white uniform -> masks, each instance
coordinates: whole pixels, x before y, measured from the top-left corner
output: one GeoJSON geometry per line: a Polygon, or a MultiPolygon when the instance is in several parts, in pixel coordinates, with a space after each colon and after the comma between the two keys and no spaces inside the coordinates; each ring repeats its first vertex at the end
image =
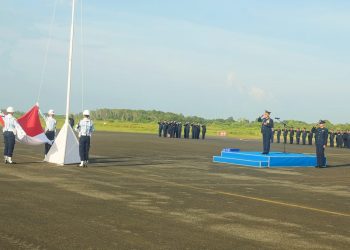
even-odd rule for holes
{"type": "Polygon", "coordinates": [[[90,139],[92,134],[94,131],[94,126],[93,121],[86,117],[85,117],[78,123],[76,129],[79,133],[79,153],[81,161],[81,164],[78,166],[82,166],[86,167],[89,160],[90,139]]]}

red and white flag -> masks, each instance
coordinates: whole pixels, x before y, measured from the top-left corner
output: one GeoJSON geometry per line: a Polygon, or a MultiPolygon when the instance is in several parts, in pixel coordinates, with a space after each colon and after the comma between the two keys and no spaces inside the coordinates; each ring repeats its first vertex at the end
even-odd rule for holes
{"type": "MultiPolygon", "coordinates": [[[[30,145],[38,145],[46,143],[52,144],[52,140],[51,142],[46,136],[40,122],[39,113],[39,107],[35,105],[34,107],[25,114],[19,118],[18,117],[17,121],[19,125],[16,128],[16,138],[19,142],[24,143],[30,145]]],[[[0,116],[0,123],[3,127],[4,123],[4,122],[2,118],[0,116]]]]}

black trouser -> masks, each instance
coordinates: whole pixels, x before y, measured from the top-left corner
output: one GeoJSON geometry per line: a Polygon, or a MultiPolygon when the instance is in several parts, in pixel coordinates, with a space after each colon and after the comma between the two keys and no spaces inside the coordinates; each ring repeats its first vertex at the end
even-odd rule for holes
{"type": "Polygon", "coordinates": [[[296,143],[299,144],[300,144],[300,137],[296,137],[296,143]]]}
{"type": "Polygon", "coordinates": [[[280,136],[277,136],[277,143],[280,143],[280,136]]]}
{"type": "Polygon", "coordinates": [[[79,141],[79,152],[81,161],[88,161],[89,159],[90,140],[90,136],[80,136],[79,141]]]}
{"type": "Polygon", "coordinates": [[[15,145],[15,136],[13,132],[11,131],[6,131],[3,133],[4,139],[4,156],[12,157],[15,145]]]}
{"type": "Polygon", "coordinates": [[[305,145],[306,143],[306,137],[302,137],[302,144],[305,145]]]}
{"type": "MultiPolygon", "coordinates": [[[[55,139],[55,131],[46,131],[46,133],[45,134],[48,139],[52,141],[55,139]]],[[[48,153],[52,145],[48,143],[45,143],[45,156],[48,153]]]]}
{"type": "Polygon", "coordinates": [[[267,130],[265,132],[264,130],[262,134],[263,136],[263,153],[264,153],[268,154],[270,150],[270,146],[271,140],[270,142],[271,136],[271,132],[267,130]]]}
{"type": "Polygon", "coordinates": [[[326,160],[324,151],[325,151],[324,147],[323,146],[325,145],[316,144],[316,150],[317,162],[317,166],[320,167],[326,166],[326,160]]]}
{"type": "Polygon", "coordinates": [[[205,139],[205,136],[206,132],[202,132],[202,139],[205,139]]]}
{"type": "Polygon", "coordinates": [[[294,137],[290,137],[290,144],[293,144],[294,137]]]}

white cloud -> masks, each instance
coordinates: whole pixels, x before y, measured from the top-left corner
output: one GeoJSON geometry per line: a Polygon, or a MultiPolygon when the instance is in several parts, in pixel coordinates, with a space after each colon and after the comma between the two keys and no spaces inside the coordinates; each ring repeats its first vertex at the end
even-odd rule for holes
{"type": "Polygon", "coordinates": [[[268,95],[265,90],[262,89],[258,87],[254,86],[253,86],[249,88],[249,93],[248,93],[250,97],[257,101],[262,101],[268,98],[268,95]]]}
{"type": "Polygon", "coordinates": [[[245,95],[256,101],[263,101],[270,97],[271,95],[272,94],[266,92],[263,88],[255,86],[256,85],[249,85],[242,82],[238,80],[235,72],[232,71],[228,73],[227,78],[227,86],[236,90],[242,95],[245,95]]]}

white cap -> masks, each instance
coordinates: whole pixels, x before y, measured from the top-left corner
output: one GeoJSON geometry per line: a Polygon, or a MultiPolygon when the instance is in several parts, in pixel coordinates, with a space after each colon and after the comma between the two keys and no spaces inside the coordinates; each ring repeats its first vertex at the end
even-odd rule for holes
{"type": "Polygon", "coordinates": [[[90,116],[90,111],[88,110],[84,110],[83,113],[84,116],[90,116]]]}
{"type": "Polygon", "coordinates": [[[11,107],[8,107],[6,111],[9,113],[14,113],[14,108],[10,106],[11,107]]]}
{"type": "Polygon", "coordinates": [[[50,109],[48,112],[49,115],[54,115],[55,114],[54,110],[50,109]]]}

